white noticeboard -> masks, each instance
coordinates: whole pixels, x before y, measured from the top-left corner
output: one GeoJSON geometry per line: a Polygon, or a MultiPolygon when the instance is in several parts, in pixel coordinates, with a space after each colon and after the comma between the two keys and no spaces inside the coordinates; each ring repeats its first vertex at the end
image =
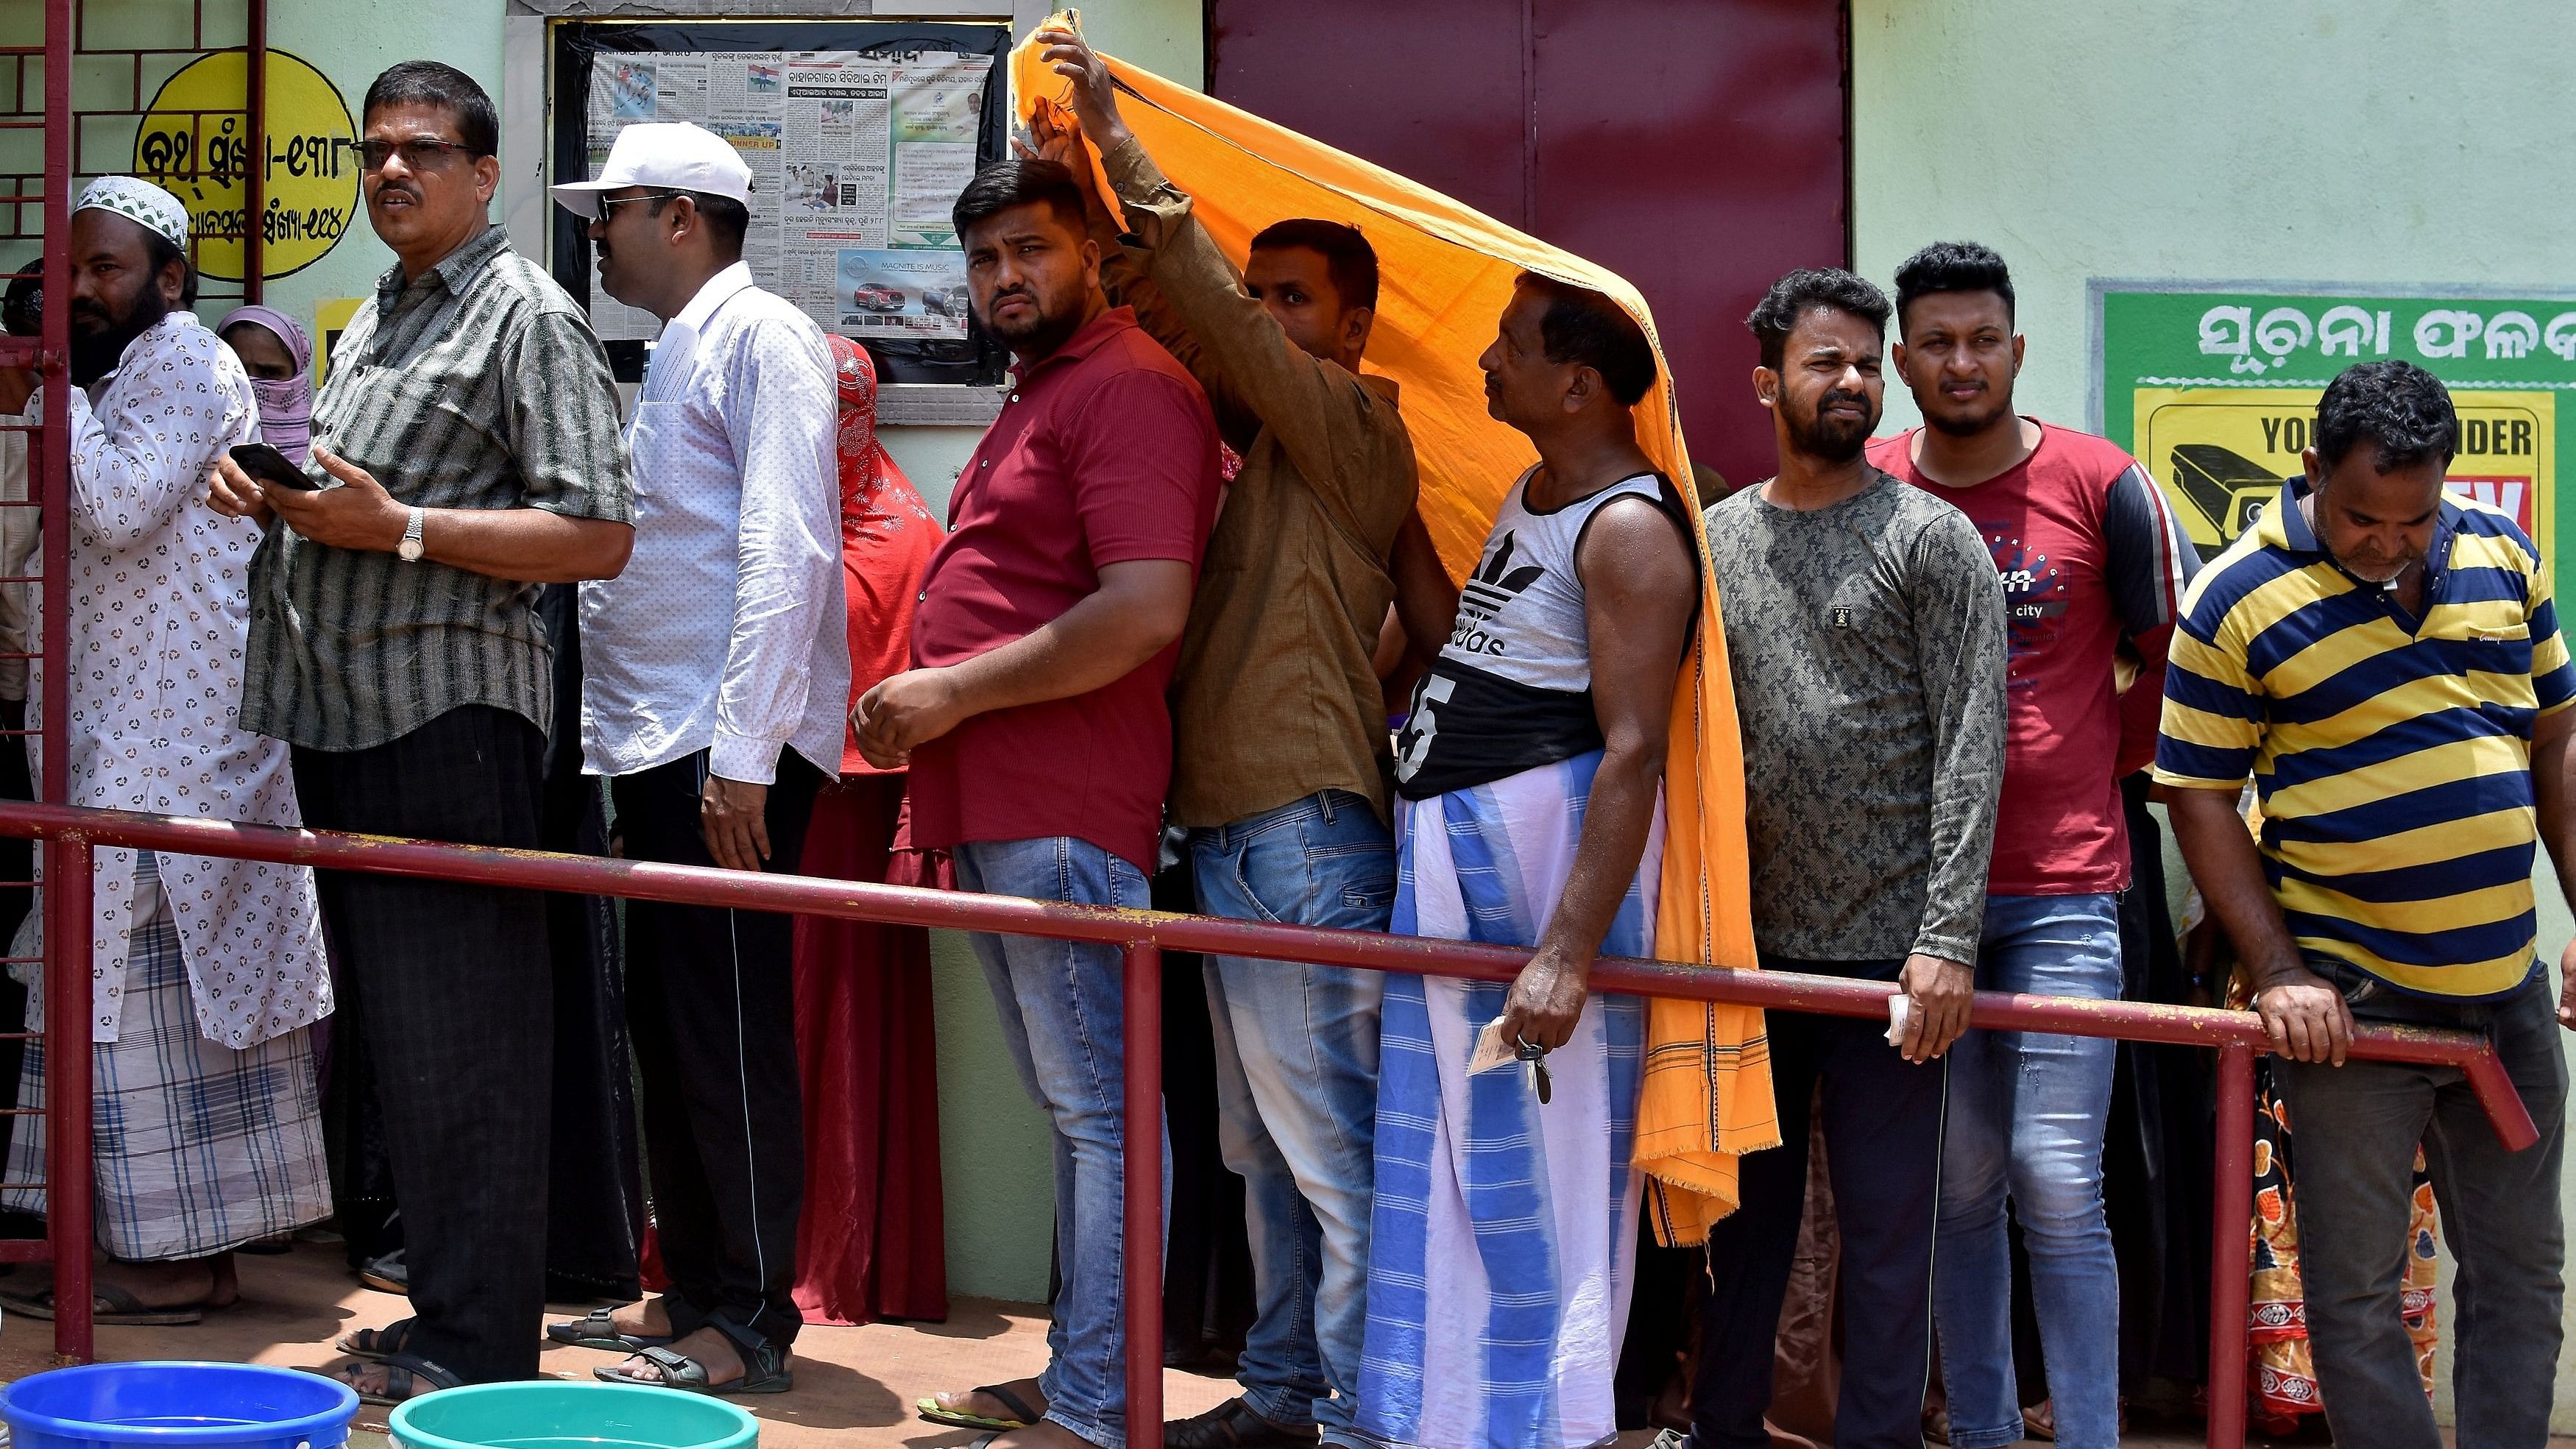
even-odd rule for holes
{"type": "MultiPolygon", "coordinates": [[[[597,175],[620,128],[645,120],[696,122],[732,141],[754,174],[744,254],[756,281],[800,307],[823,328],[860,340],[923,341],[967,337],[964,261],[950,221],[951,205],[974,171],[992,57],[931,50],[894,59],[853,52],[726,52],[605,52],[593,56],[586,131],[591,175],[597,175]]],[[[599,290],[593,274],[590,301],[595,330],[604,340],[650,340],[661,328],[650,314],[618,304],[599,290]]]]}

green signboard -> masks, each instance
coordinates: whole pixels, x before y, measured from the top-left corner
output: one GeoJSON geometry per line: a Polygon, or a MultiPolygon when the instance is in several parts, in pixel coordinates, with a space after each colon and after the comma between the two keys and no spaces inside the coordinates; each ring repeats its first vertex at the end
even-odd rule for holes
{"type": "Polygon", "coordinates": [[[2421,365],[2448,383],[2462,422],[2461,450],[2449,473],[2453,491],[2511,513],[2544,549],[2554,549],[2557,426],[2563,401],[2576,389],[2576,294],[2365,295],[2327,289],[2096,281],[2093,285],[2096,427],[2135,455],[2166,490],[2186,530],[2206,557],[2242,531],[2277,493],[2282,478],[2301,469],[2319,395],[2336,373],[2359,362],[2397,358],[2421,365]]]}

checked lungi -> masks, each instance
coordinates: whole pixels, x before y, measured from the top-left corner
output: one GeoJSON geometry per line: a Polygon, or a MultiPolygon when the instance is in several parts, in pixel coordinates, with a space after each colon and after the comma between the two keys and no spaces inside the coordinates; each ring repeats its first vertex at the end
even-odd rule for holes
{"type": "MultiPolygon", "coordinates": [[[[92,1046],[95,1202],[97,1243],[109,1256],[134,1262],[199,1258],[321,1220],[332,1213],[309,1028],[299,1028],[239,1051],[207,1039],[200,1030],[176,921],[160,889],[155,855],[137,852],[134,926],[121,1030],[115,1043],[92,1046]]],[[[45,1179],[46,1118],[23,1118],[8,1147],[7,1182],[45,1179]]],[[[28,1042],[20,1073],[19,1104],[42,1104],[49,1040],[28,1042]]],[[[0,1193],[0,1208],[42,1214],[46,1194],[14,1187],[0,1193]]]]}

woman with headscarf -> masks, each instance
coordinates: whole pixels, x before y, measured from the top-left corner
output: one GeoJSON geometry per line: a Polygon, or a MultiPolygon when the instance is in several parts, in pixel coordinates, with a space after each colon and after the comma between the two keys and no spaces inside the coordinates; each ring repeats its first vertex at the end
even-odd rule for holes
{"type": "Polygon", "coordinates": [[[261,439],[302,467],[308,459],[312,409],[311,344],[305,329],[285,313],[262,305],[245,305],[228,314],[219,334],[248,372],[259,409],[261,439]]]}
{"type": "MultiPolygon", "coordinates": [[[[884,1318],[944,1319],[946,1303],[928,937],[922,928],[800,916],[794,954],[797,1027],[805,1116],[807,1179],[795,1295],[809,1322],[852,1323],[884,1318]]],[[[839,458],[852,700],[907,665],[914,607],[929,559],[943,536],[939,522],[873,433],[877,380],[868,354],[845,337],[831,336],[839,386],[839,458]]],[[[905,776],[869,767],[848,737],[840,778],[820,792],[808,830],[803,867],[808,874],[859,881],[946,886],[945,866],[910,849],[902,822],[905,776]]]]}

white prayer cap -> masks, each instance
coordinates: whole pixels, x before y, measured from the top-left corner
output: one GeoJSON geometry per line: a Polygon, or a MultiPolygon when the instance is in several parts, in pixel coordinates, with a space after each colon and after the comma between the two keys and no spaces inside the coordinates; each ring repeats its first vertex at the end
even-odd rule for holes
{"type": "Polygon", "coordinates": [[[729,142],[701,126],[683,122],[638,122],[620,130],[600,176],[590,181],[557,184],[549,188],[556,202],[580,217],[597,218],[602,193],[630,187],[704,193],[747,203],[752,192],[752,172],[729,142]]]}
{"type": "Polygon", "coordinates": [[[177,197],[161,187],[129,175],[110,175],[97,178],[81,194],[72,209],[76,212],[93,208],[111,211],[158,233],[184,252],[189,242],[190,218],[187,209],[177,197]]]}

